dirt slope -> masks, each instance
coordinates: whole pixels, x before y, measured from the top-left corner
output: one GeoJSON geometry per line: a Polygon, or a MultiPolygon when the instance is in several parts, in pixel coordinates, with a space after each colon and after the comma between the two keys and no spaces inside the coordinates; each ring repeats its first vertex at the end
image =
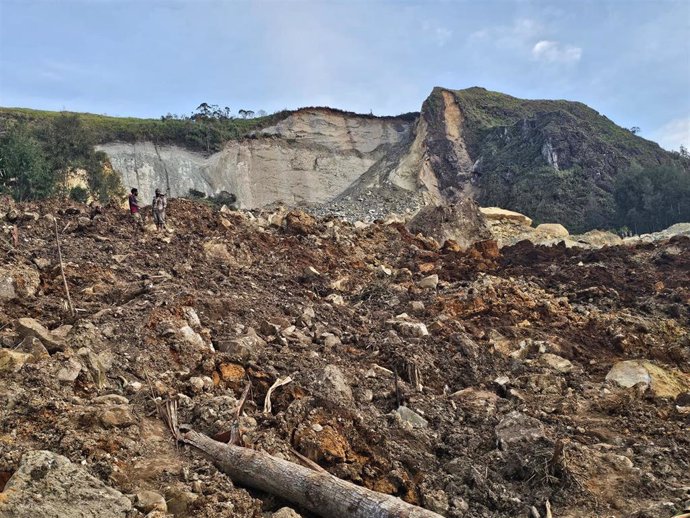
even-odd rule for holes
{"type": "MultiPolygon", "coordinates": [[[[91,220],[86,207],[57,202],[15,208],[10,215],[18,229],[18,247],[12,246],[10,234],[0,234],[0,337],[3,350],[0,355],[0,489],[18,468],[26,451],[50,449],[133,500],[132,516],[144,516],[145,489],[164,496],[168,512],[180,517],[265,516],[290,503],[236,486],[196,452],[176,447],[156,413],[154,397],[178,397],[181,420],[210,435],[228,431],[237,399],[248,380],[252,387],[240,424],[241,443],[300,463],[295,451],[342,478],[402,498],[450,517],[504,517],[545,515],[546,500],[557,517],[653,517],[679,514],[690,497],[689,370],[690,360],[690,238],[680,237],[654,244],[586,250],[535,246],[527,241],[500,250],[489,240],[462,252],[410,234],[404,226],[375,224],[361,229],[337,220],[317,220],[304,213],[277,214],[221,213],[188,201],[170,200],[171,234],[138,233],[126,215],[113,207],[91,220]],[[648,381],[626,389],[605,377],[614,365],[625,360],[645,360],[648,381]],[[55,247],[51,214],[57,216],[66,275],[78,317],[68,315],[55,247]],[[30,340],[18,319],[32,317],[52,331],[30,340]],[[293,381],[272,393],[270,413],[263,412],[268,387],[287,375],[293,381]]],[[[21,494],[0,492],[0,516],[11,515],[21,494]]]]}

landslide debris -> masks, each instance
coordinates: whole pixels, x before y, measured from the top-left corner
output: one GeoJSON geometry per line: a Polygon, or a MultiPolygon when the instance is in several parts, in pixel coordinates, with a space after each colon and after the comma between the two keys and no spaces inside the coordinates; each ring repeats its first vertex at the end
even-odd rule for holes
{"type": "MultiPolygon", "coordinates": [[[[180,421],[209,436],[228,434],[245,385],[252,384],[238,427],[241,444],[299,463],[305,458],[339,477],[452,517],[546,516],[547,504],[556,517],[656,517],[682,512],[690,496],[690,396],[687,383],[690,361],[690,239],[681,235],[657,242],[589,249],[560,245],[546,247],[523,241],[500,249],[495,241],[481,241],[465,249],[412,233],[401,223],[357,225],[298,212],[268,214],[220,211],[187,200],[170,200],[168,233],[140,232],[121,209],[108,207],[90,220],[88,208],[59,201],[15,206],[17,214],[34,213],[36,218],[15,217],[19,246],[13,246],[10,232],[0,234],[0,285],[11,295],[0,300],[0,516],[8,516],[39,493],[58,510],[68,507],[66,490],[110,495],[92,516],[256,517],[309,515],[282,499],[239,487],[194,451],[176,445],[157,413],[156,398],[177,398],[180,421]],[[77,315],[69,316],[54,241],[52,217],[58,220],[65,273],[77,315]],[[649,375],[640,383],[620,382],[621,363],[633,361],[649,375]]],[[[61,516],[83,516],[73,502],[61,516]]]]}

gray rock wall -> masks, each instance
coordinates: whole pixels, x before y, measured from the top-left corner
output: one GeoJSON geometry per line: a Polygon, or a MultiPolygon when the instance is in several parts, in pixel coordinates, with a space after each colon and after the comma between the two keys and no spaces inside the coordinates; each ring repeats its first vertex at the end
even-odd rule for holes
{"type": "Polygon", "coordinates": [[[208,156],[175,146],[158,146],[150,142],[133,143],[109,143],[97,147],[108,155],[115,171],[120,174],[126,189],[138,188],[142,202],[149,203],[156,188],[168,190],[170,196],[183,196],[193,189],[212,195],[224,190],[235,194],[241,208],[255,208],[278,202],[294,205],[327,202],[341,193],[365,172],[395,144],[408,137],[412,123],[395,119],[377,119],[349,116],[324,110],[301,110],[272,127],[266,128],[252,138],[229,142],[222,151],[208,156]]]}

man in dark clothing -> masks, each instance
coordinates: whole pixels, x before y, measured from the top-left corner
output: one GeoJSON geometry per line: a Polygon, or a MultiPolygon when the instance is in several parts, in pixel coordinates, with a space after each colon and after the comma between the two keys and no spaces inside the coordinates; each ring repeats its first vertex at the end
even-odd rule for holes
{"type": "Polygon", "coordinates": [[[155,196],[152,203],[153,211],[154,221],[157,227],[158,231],[164,230],[166,227],[165,223],[167,202],[165,194],[161,193],[160,189],[155,189],[155,196]]]}
{"type": "Polygon", "coordinates": [[[139,227],[143,229],[143,221],[139,212],[139,208],[137,196],[139,191],[135,188],[132,188],[128,199],[129,203],[130,213],[132,218],[139,227]]]}

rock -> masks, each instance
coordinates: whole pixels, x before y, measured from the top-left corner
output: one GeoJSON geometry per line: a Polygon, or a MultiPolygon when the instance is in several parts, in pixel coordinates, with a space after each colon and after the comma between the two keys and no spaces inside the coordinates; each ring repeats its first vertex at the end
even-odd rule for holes
{"type": "Polygon", "coordinates": [[[443,516],[448,512],[450,506],[447,494],[441,490],[431,490],[423,494],[424,507],[427,509],[440,514],[443,516]]]}
{"type": "Polygon", "coordinates": [[[114,405],[108,407],[99,413],[99,418],[101,425],[105,428],[120,428],[129,426],[135,424],[136,422],[131,412],[129,405],[114,405]]]}
{"type": "Polygon", "coordinates": [[[419,301],[411,301],[409,305],[409,311],[414,314],[420,314],[424,312],[425,310],[425,306],[423,302],[419,301]]]}
{"type": "Polygon", "coordinates": [[[550,238],[554,238],[567,237],[570,235],[568,231],[564,226],[560,224],[550,223],[545,223],[537,226],[535,230],[535,234],[539,237],[550,238]]]}
{"type": "Polygon", "coordinates": [[[301,235],[307,235],[313,232],[316,223],[316,219],[306,212],[299,210],[289,212],[286,216],[283,223],[285,228],[289,233],[301,235]]]}
{"type": "Polygon", "coordinates": [[[99,405],[128,405],[129,401],[126,397],[116,394],[105,394],[107,395],[99,396],[93,399],[93,403],[99,405]]]}
{"type": "Polygon", "coordinates": [[[189,379],[189,383],[191,390],[195,393],[199,393],[203,392],[205,385],[203,379],[200,377],[192,377],[189,379]]]}
{"type": "Polygon", "coordinates": [[[21,342],[17,348],[17,351],[26,353],[31,355],[31,361],[34,362],[39,361],[42,359],[49,358],[50,354],[40,340],[34,337],[27,337],[21,342]]]}
{"type": "Polygon", "coordinates": [[[168,510],[165,498],[157,492],[145,490],[147,491],[142,491],[136,494],[135,501],[135,507],[143,513],[149,513],[155,511],[159,511],[166,513],[168,510]]]}
{"type": "Polygon", "coordinates": [[[121,493],[107,486],[102,482],[89,474],[80,466],[71,463],[67,458],[48,451],[30,451],[23,455],[19,468],[9,480],[0,496],[0,516],[9,518],[16,517],[72,518],[125,518],[132,509],[131,501],[121,493]]]}
{"type": "Polygon", "coordinates": [[[105,387],[107,381],[106,374],[106,369],[99,357],[89,349],[85,347],[81,347],[77,352],[80,361],[85,370],[89,373],[94,384],[100,389],[105,387]]]}
{"type": "Polygon", "coordinates": [[[188,306],[184,306],[183,310],[185,317],[188,323],[193,329],[197,329],[201,328],[201,322],[198,315],[194,309],[194,308],[188,306]]]}
{"type": "Polygon", "coordinates": [[[223,380],[236,383],[241,381],[245,379],[246,372],[243,366],[238,364],[230,363],[225,363],[220,365],[220,375],[223,380]]]}
{"type": "Polygon", "coordinates": [[[324,338],[324,346],[327,348],[332,348],[337,346],[342,345],[341,339],[338,337],[334,335],[329,333],[324,338]]]}
{"type": "Polygon", "coordinates": [[[34,269],[26,266],[0,266],[0,301],[5,300],[11,300],[30,297],[34,297],[38,290],[40,283],[40,276],[34,269]]]}
{"type": "Polygon", "coordinates": [[[19,372],[24,365],[26,363],[31,359],[31,355],[27,353],[19,352],[7,349],[0,349],[0,373],[14,373],[19,372]]]}
{"type": "Polygon", "coordinates": [[[16,322],[15,327],[19,335],[24,338],[31,337],[37,337],[51,354],[58,351],[64,351],[65,345],[63,341],[52,334],[52,333],[36,320],[32,318],[21,318],[16,322]]]}
{"type": "Polygon", "coordinates": [[[313,279],[317,278],[321,276],[321,274],[318,270],[311,266],[309,266],[304,269],[303,276],[308,279],[313,279]]]}
{"type": "Polygon", "coordinates": [[[378,271],[380,275],[384,277],[391,276],[393,272],[392,273],[392,269],[384,265],[379,265],[378,269],[377,267],[377,273],[378,271]]]}
{"type": "Polygon", "coordinates": [[[253,328],[249,328],[244,336],[225,342],[218,343],[218,350],[229,354],[240,360],[248,361],[257,359],[263,349],[267,344],[265,340],[258,336],[253,328]]]}
{"type": "Polygon", "coordinates": [[[498,403],[501,398],[495,393],[485,390],[469,387],[453,393],[451,396],[454,400],[457,400],[462,408],[471,410],[475,413],[482,413],[491,414],[495,413],[498,403]]]}
{"type": "Polygon", "coordinates": [[[538,420],[528,416],[518,411],[512,411],[503,418],[495,428],[496,435],[498,444],[501,449],[506,450],[520,443],[531,443],[545,437],[542,423],[538,420]]]}
{"type": "Polygon", "coordinates": [[[414,427],[419,428],[426,428],[428,425],[428,421],[418,414],[406,406],[401,406],[394,412],[399,416],[403,422],[408,423],[414,427]]]}
{"type": "Polygon", "coordinates": [[[572,237],[579,243],[581,243],[595,247],[612,246],[617,246],[623,244],[623,239],[614,233],[600,230],[592,230],[580,235],[574,236],[572,237]]]}
{"type": "Polygon", "coordinates": [[[66,382],[70,383],[75,381],[82,369],[82,366],[80,362],[74,358],[69,358],[65,365],[62,366],[58,371],[56,376],[58,380],[62,382],[66,382]]]}
{"type": "Polygon", "coordinates": [[[168,512],[173,514],[176,517],[185,518],[191,516],[191,511],[195,502],[199,497],[198,495],[192,492],[174,488],[173,488],[166,491],[165,495],[166,499],[168,512]]]}
{"type": "Polygon", "coordinates": [[[490,220],[510,220],[529,227],[532,223],[532,219],[520,213],[496,207],[482,207],[480,210],[484,217],[490,220]]]}
{"type": "Polygon", "coordinates": [[[395,327],[402,335],[412,337],[423,337],[429,335],[429,332],[425,324],[420,322],[400,321],[396,321],[394,324],[395,327]]]}
{"type": "Polygon", "coordinates": [[[545,353],[540,356],[539,361],[543,364],[550,367],[559,372],[563,373],[567,373],[572,371],[573,367],[572,363],[568,360],[557,355],[549,353],[545,353]]]}
{"type": "Polygon", "coordinates": [[[492,238],[491,233],[486,220],[480,211],[477,205],[471,197],[468,197],[450,202],[437,205],[431,204],[425,206],[410,220],[407,226],[411,233],[420,234],[433,239],[440,244],[450,240],[454,241],[461,249],[469,248],[474,242],[492,238]]]}
{"type": "Polygon", "coordinates": [[[336,306],[341,306],[345,305],[345,301],[343,297],[339,294],[334,293],[329,295],[324,299],[327,301],[336,306]]]}
{"type": "Polygon", "coordinates": [[[418,282],[418,286],[423,289],[436,289],[439,279],[437,274],[433,274],[424,278],[418,282]]]}
{"type": "Polygon", "coordinates": [[[272,514],[272,518],[301,518],[301,515],[292,509],[288,507],[283,507],[277,511],[272,514]]]}
{"type": "Polygon", "coordinates": [[[340,402],[352,402],[352,391],[342,371],[335,365],[329,364],[323,369],[321,379],[324,386],[323,390],[326,395],[332,396],[335,401],[340,402]]]}
{"type": "Polygon", "coordinates": [[[615,364],[606,376],[606,380],[613,382],[625,388],[631,387],[640,383],[651,390],[654,396],[674,398],[690,389],[690,375],[677,371],[668,371],[650,362],[642,360],[627,360],[615,364]]]}
{"type": "Polygon", "coordinates": [[[33,263],[36,265],[39,270],[46,270],[49,268],[51,264],[50,260],[49,260],[45,258],[38,257],[33,259],[33,263]]]}
{"type": "Polygon", "coordinates": [[[204,340],[200,334],[195,331],[189,326],[183,326],[179,331],[180,336],[184,342],[196,349],[204,350],[208,350],[209,346],[204,340]]]}

